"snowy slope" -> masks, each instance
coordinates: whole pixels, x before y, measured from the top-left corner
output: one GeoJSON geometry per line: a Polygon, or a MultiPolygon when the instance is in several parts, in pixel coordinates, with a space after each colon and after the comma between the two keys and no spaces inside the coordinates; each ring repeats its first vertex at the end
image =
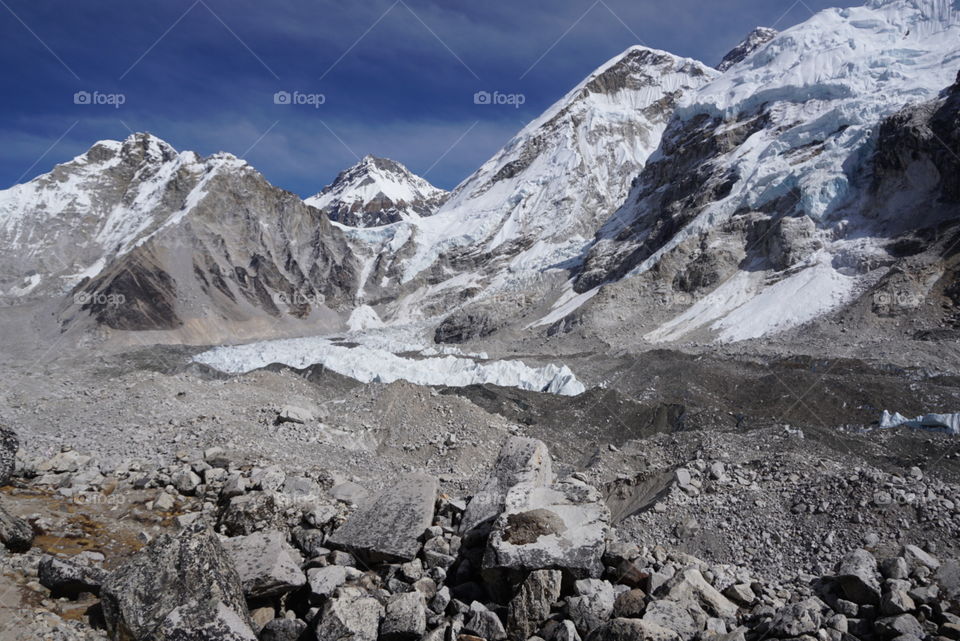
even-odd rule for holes
{"type": "Polygon", "coordinates": [[[399,162],[368,155],[352,167],[340,173],[333,183],[314,196],[306,199],[306,203],[327,213],[332,220],[351,226],[368,227],[415,219],[433,214],[446,198],[448,192],[435,187],[425,180],[415,175],[399,162]]]}
{"type": "Polygon", "coordinates": [[[726,341],[763,335],[799,324],[838,307],[856,290],[856,279],[880,252],[881,241],[868,239],[886,232],[895,213],[873,211],[867,204],[870,163],[880,122],[907,105],[932,99],[953,82],[960,64],[960,0],[873,0],[863,7],[827,10],[784,32],[704,87],[678,108],[660,147],[621,209],[604,224],[578,278],[575,290],[583,293],[607,281],[647,274],[666,259],[692,261],[723,249],[747,262],[751,271],[766,270],[765,277],[749,279],[721,268],[714,275],[735,295],[695,306],[648,337],[655,340],[673,339],[708,325],[726,341]],[[795,283],[779,286],[783,292],[809,292],[801,313],[791,314],[770,297],[779,283],[789,277],[795,283]],[[719,229],[741,229],[742,245],[719,245],[719,229]],[[809,229],[785,231],[786,224],[799,216],[810,220],[809,229]],[[736,330],[734,318],[750,315],[749,329],[736,330]]]}

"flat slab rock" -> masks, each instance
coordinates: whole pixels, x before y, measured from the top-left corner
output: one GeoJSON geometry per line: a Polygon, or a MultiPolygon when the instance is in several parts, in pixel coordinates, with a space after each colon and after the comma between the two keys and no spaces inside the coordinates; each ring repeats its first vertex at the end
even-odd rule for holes
{"type": "Polygon", "coordinates": [[[602,557],[609,528],[610,512],[597,489],[574,479],[556,483],[549,488],[520,483],[507,494],[505,511],[494,523],[483,559],[483,570],[515,570],[562,569],[574,578],[599,577],[603,572],[602,557]]]}
{"type": "Polygon", "coordinates": [[[411,474],[400,479],[378,495],[369,506],[350,517],[347,522],[333,533],[328,542],[330,546],[346,550],[369,562],[406,562],[416,558],[421,546],[419,539],[425,530],[432,525],[434,511],[439,485],[437,479],[423,474],[411,474]]]}
{"type": "Polygon", "coordinates": [[[519,437],[509,437],[502,446],[492,472],[485,481],[482,487],[468,504],[460,525],[461,533],[467,533],[495,519],[504,511],[507,493],[515,486],[522,483],[537,487],[547,486],[553,481],[552,462],[547,446],[541,440],[519,437]]]}
{"type": "Polygon", "coordinates": [[[225,540],[224,546],[240,576],[245,594],[249,598],[258,598],[278,596],[294,590],[304,585],[308,580],[300,568],[299,555],[286,541],[285,536],[279,531],[271,530],[225,540]]]}

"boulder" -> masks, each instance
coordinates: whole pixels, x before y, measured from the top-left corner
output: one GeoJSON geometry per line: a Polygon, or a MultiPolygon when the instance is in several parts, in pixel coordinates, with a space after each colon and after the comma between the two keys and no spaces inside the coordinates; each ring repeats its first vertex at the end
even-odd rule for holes
{"type": "Polygon", "coordinates": [[[275,422],[277,425],[285,423],[305,424],[315,419],[315,415],[313,411],[292,405],[285,405],[278,410],[275,422]]]}
{"type": "Polygon", "coordinates": [[[518,437],[510,437],[502,446],[493,469],[480,490],[476,493],[468,504],[461,521],[460,530],[462,534],[467,534],[477,529],[484,529],[504,511],[507,493],[515,486],[522,483],[535,487],[545,487],[553,481],[552,463],[548,449],[543,442],[535,439],[518,437]]]}
{"type": "Polygon", "coordinates": [[[641,589],[632,589],[624,592],[619,595],[614,603],[612,615],[615,618],[640,618],[644,615],[646,608],[646,595],[641,589]]]}
{"type": "Polygon", "coordinates": [[[6,426],[0,425],[0,486],[6,485],[12,477],[15,469],[16,455],[19,448],[19,441],[15,432],[6,426]]]}
{"type": "Polygon", "coordinates": [[[879,605],[881,593],[878,577],[878,566],[876,560],[871,553],[864,549],[856,549],[849,553],[841,562],[838,572],[837,579],[845,596],[848,600],[861,605],[879,605]]]}
{"type": "Polygon", "coordinates": [[[585,641],[679,641],[680,637],[672,630],[651,622],[640,619],[613,619],[596,629],[587,637],[585,641]]]}
{"type": "Polygon", "coordinates": [[[468,633],[489,641],[502,641],[507,639],[507,635],[501,622],[497,615],[488,609],[481,603],[474,601],[470,606],[468,613],[468,617],[463,628],[464,632],[468,633]]]}
{"type": "Polygon", "coordinates": [[[803,601],[784,606],[776,615],[770,625],[770,634],[779,638],[793,638],[805,635],[815,635],[823,622],[823,615],[824,605],[819,599],[810,598],[803,601]]]}
{"type": "Polygon", "coordinates": [[[674,631],[680,638],[686,641],[694,638],[701,630],[700,622],[705,621],[706,616],[694,602],[684,604],[670,600],[654,600],[649,603],[642,618],[645,622],[674,631]]]}
{"type": "Polygon", "coordinates": [[[508,623],[507,628],[509,637],[515,641],[524,641],[535,634],[541,623],[549,617],[552,604],[560,599],[562,574],[556,570],[539,570],[530,573],[524,581],[515,597],[510,601],[508,612],[508,623]]]}
{"type": "Polygon", "coordinates": [[[24,520],[9,513],[0,502],[0,543],[9,550],[13,552],[24,552],[30,549],[34,536],[33,530],[30,524],[24,520]]]}
{"type": "Polygon", "coordinates": [[[218,523],[218,529],[228,536],[243,536],[267,529],[286,529],[286,509],[290,506],[288,498],[276,492],[262,492],[258,491],[235,496],[231,499],[221,514],[218,523]]]}
{"type": "Polygon", "coordinates": [[[261,630],[259,634],[259,641],[298,641],[306,630],[307,625],[304,621],[297,619],[277,618],[266,623],[261,630]]]}
{"type": "Polygon", "coordinates": [[[241,639],[254,638],[240,578],[222,544],[214,533],[199,526],[186,528],[174,534],[163,534],[108,575],[100,590],[102,609],[107,628],[112,638],[137,641],[159,637],[166,639],[241,639]],[[210,636],[215,629],[230,630],[229,636],[210,636]]]}
{"type": "Polygon", "coordinates": [[[877,634],[883,638],[893,638],[904,635],[908,635],[923,639],[926,635],[923,627],[913,615],[907,614],[891,617],[881,618],[875,621],[874,628],[877,634]]]}
{"type": "Polygon", "coordinates": [[[104,570],[93,566],[84,565],[66,559],[45,555],[38,563],[38,581],[45,587],[49,589],[55,598],[63,596],[71,598],[75,598],[81,593],[99,594],[100,588],[107,574],[104,570]]]}
{"type": "Polygon", "coordinates": [[[903,556],[911,572],[915,571],[919,567],[925,567],[932,571],[938,570],[940,566],[940,561],[922,549],[915,545],[905,545],[903,552],[903,556]]]}
{"type": "Polygon", "coordinates": [[[426,632],[426,609],[424,596],[417,590],[393,596],[387,604],[384,620],[380,628],[380,641],[402,641],[418,639],[426,632]]]}
{"type": "Polygon", "coordinates": [[[384,616],[384,608],[377,599],[364,595],[360,590],[347,592],[327,601],[322,611],[315,629],[317,641],[377,641],[380,623],[384,616]]]}
{"type": "Polygon", "coordinates": [[[275,529],[226,540],[224,546],[240,576],[245,594],[248,599],[265,598],[278,596],[297,589],[306,583],[306,577],[300,569],[299,556],[287,542],[283,534],[275,529]]]}
{"type": "Polygon", "coordinates": [[[311,594],[310,601],[319,605],[324,599],[333,595],[337,588],[345,584],[350,577],[348,575],[349,568],[337,565],[324,566],[326,567],[308,569],[307,573],[311,594]]]}
{"type": "Polygon", "coordinates": [[[352,516],[329,537],[328,544],[348,551],[370,563],[385,561],[394,562],[406,562],[416,557],[421,547],[420,537],[432,523],[436,499],[439,487],[436,478],[422,474],[412,474],[397,480],[375,498],[371,505],[352,516]]]}
{"type": "Polygon", "coordinates": [[[246,617],[239,614],[219,600],[209,604],[198,601],[181,605],[168,612],[148,641],[257,641],[257,637],[253,632],[246,617]]]}
{"type": "Polygon", "coordinates": [[[600,493],[594,488],[574,478],[546,487],[524,483],[515,486],[507,495],[505,511],[494,521],[483,559],[483,570],[531,571],[541,569],[561,569],[573,578],[600,577],[603,571],[602,557],[609,528],[610,513],[600,493]]]}
{"type": "Polygon", "coordinates": [[[710,584],[697,568],[688,568],[677,573],[666,585],[667,591],[666,598],[677,602],[695,601],[704,611],[721,618],[732,618],[736,616],[738,608],[734,603],[725,597],[710,584]]]}
{"type": "Polygon", "coordinates": [[[593,579],[575,581],[574,588],[576,595],[567,598],[566,607],[568,616],[574,623],[580,635],[585,637],[592,631],[610,619],[616,599],[616,593],[612,585],[605,581],[593,579]]]}

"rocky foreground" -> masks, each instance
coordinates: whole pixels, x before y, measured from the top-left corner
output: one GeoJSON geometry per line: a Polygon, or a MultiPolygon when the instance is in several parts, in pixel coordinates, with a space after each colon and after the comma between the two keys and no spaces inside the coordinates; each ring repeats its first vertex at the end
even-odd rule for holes
{"type": "MultiPolygon", "coordinates": [[[[416,472],[392,480],[382,493],[369,497],[361,486],[320,477],[287,475],[280,467],[239,466],[220,448],[209,448],[200,459],[151,470],[130,463],[105,472],[91,458],[69,448],[46,460],[17,459],[17,436],[2,429],[0,441],[0,485],[12,485],[0,507],[0,539],[9,552],[0,562],[7,583],[0,587],[36,595],[32,612],[9,610],[0,599],[0,639],[43,639],[333,641],[522,641],[625,640],[658,641],[793,639],[828,641],[960,641],[960,563],[938,558],[935,540],[920,546],[906,542],[893,554],[879,555],[878,541],[869,539],[840,553],[837,566],[821,577],[802,573],[771,580],[757,567],[706,562],[670,546],[633,543],[642,539],[615,525],[619,504],[577,472],[561,478],[543,441],[515,436],[505,441],[492,469],[472,496],[462,499],[443,492],[437,478],[416,472]],[[36,507],[51,499],[69,499],[86,514],[98,510],[110,533],[86,517],[58,526],[47,515],[12,509],[25,501],[36,507]]],[[[672,477],[675,495],[715,494],[742,474],[717,463],[676,469],[672,477]]],[[[671,499],[662,494],[633,526],[673,509],[671,499]]],[[[960,521],[951,498],[941,495],[939,518],[960,521]]],[[[906,492],[880,484],[876,491],[898,496],[906,492]]],[[[939,484],[940,492],[956,492],[956,486],[939,484]]]]}

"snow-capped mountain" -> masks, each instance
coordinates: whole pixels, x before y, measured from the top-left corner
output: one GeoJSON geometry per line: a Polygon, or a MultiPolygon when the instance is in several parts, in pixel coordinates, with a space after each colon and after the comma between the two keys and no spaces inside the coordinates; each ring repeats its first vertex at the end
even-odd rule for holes
{"type": "MultiPolygon", "coordinates": [[[[889,238],[952,219],[957,210],[918,196],[917,191],[902,194],[893,207],[877,201],[875,153],[882,124],[906,105],[932,100],[953,82],[960,64],[960,0],[873,0],[863,7],[827,10],[782,33],[699,91],[677,110],[653,161],[644,168],[624,206],[602,227],[577,277],[578,304],[586,301],[601,284],[629,276],[656,287],[688,294],[693,305],[646,336],[652,340],[671,340],[701,332],[727,341],[755,337],[802,324],[849,302],[890,266],[889,238]]],[[[951,179],[932,161],[913,167],[913,180],[934,185],[951,179]]]]}
{"type": "Polygon", "coordinates": [[[353,227],[373,227],[401,221],[413,220],[432,215],[445,200],[448,193],[412,173],[403,165],[395,161],[368,155],[353,166],[339,174],[333,182],[316,195],[306,199],[306,203],[327,213],[331,220],[353,227]]]}
{"type": "Polygon", "coordinates": [[[428,305],[429,299],[454,295],[459,303],[481,293],[485,295],[537,278],[545,270],[577,257],[603,220],[623,201],[633,180],[659,142],[660,136],[684,95],[714,78],[719,73],[697,61],[638,46],[608,61],[509,141],[506,146],[457,188],[435,215],[399,226],[378,237],[384,250],[369,255],[368,290],[404,287],[411,294],[393,308],[395,318],[418,312],[426,316],[451,309],[447,300],[428,305]]]}
{"type": "Polygon", "coordinates": [[[92,277],[115,258],[127,252],[169,222],[191,201],[199,197],[210,179],[222,172],[236,171],[245,163],[225,153],[203,159],[191,152],[179,153],[166,143],[150,135],[135,135],[124,141],[99,141],[87,152],[35,179],[0,192],[0,295],[14,297],[65,292],[85,278],[92,277]]]}
{"type": "Polygon", "coordinates": [[[772,40],[779,33],[774,29],[763,27],[757,27],[741,42],[724,56],[721,62],[717,65],[717,69],[722,72],[725,72],[736,64],[742,61],[761,47],[772,40]]]}
{"type": "Polygon", "coordinates": [[[3,270],[8,295],[23,297],[29,292],[66,295],[59,311],[64,326],[91,317],[105,327],[134,330],[176,330],[180,340],[210,342],[233,336],[293,333],[298,325],[343,326],[338,312],[355,298],[357,266],[343,235],[321,212],[306,205],[295,195],[272,186],[247,163],[226,153],[203,159],[193,152],[179,152],[150,134],[135,134],[123,142],[101,141],[83,155],[26,184],[0,193],[3,270]],[[28,287],[15,285],[27,273],[28,287]]]}

